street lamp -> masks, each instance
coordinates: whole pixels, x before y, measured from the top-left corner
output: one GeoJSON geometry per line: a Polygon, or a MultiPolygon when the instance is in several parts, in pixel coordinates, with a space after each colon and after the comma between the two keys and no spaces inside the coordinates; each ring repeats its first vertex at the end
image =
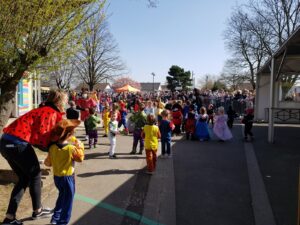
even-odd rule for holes
{"type": "Polygon", "coordinates": [[[155,91],[154,84],[154,80],[155,74],[153,71],[151,74],[153,77],[153,94],[155,91]]]}

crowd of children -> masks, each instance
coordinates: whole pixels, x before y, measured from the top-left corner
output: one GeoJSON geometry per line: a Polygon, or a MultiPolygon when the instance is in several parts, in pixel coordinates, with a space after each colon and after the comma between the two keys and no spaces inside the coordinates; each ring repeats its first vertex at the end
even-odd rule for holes
{"type": "MultiPolygon", "coordinates": [[[[231,131],[236,114],[234,110],[229,106],[227,113],[222,106],[215,109],[213,104],[209,104],[207,110],[205,106],[199,107],[187,100],[183,105],[181,101],[168,102],[167,105],[160,101],[154,102],[149,100],[144,103],[138,100],[132,109],[126,107],[126,101],[121,100],[116,103],[112,103],[106,102],[101,111],[99,106],[91,99],[96,97],[83,95],[82,100],[76,102],[72,101],[69,102],[70,108],[67,109],[67,119],[61,121],[57,124],[52,133],[53,137],[52,144],[49,149],[48,155],[45,161],[45,165],[53,167],[54,178],[55,184],[59,192],[58,198],[52,215],[51,224],[68,224],[71,216],[72,207],[75,191],[74,168],[74,162],[81,162],[84,157],[84,145],[74,137],[74,129],[82,122],[79,120],[79,110],[81,120],[83,121],[90,149],[97,147],[98,139],[98,132],[101,122],[99,113],[102,112],[102,125],[104,129],[104,136],[109,138],[110,146],[108,155],[109,159],[117,159],[116,153],[117,137],[121,132],[120,128],[123,126],[124,134],[129,135],[128,122],[132,125],[133,140],[132,151],[128,154],[143,154],[144,149],[146,154],[147,174],[155,174],[157,159],[159,138],[161,142],[161,158],[172,158],[172,154],[171,143],[173,135],[179,135],[184,131],[187,140],[208,141],[212,139],[212,133],[217,137],[220,142],[228,141],[233,137],[231,131]],[[128,109],[131,114],[128,119],[128,109]],[[137,150],[139,143],[139,152],[137,150]]],[[[249,106],[241,122],[245,124],[244,135],[245,140],[253,140],[252,126],[253,122],[253,108],[249,106]]]]}
{"type": "MultiPolygon", "coordinates": [[[[178,100],[162,102],[162,99],[151,101],[151,99],[135,99],[134,104],[130,106],[131,99],[121,99],[116,102],[108,101],[104,102],[101,106],[97,106],[95,99],[97,96],[93,93],[88,96],[87,93],[83,93],[81,98],[70,102],[70,107],[67,111],[67,118],[78,118],[78,112],[76,115],[76,109],[80,111],[82,121],[84,121],[86,133],[90,148],[96,146],[98,137],[97,132],[97,127],[99,127],[100,120],[96,115],[102,113],[102,124],[104,128],[104,137],[108,136],[112,144],[115,145],[115,137],[123,126],[122,133],[128,135],[131,131],[133,134],[133,144],[131,154],[142,154],[144,149],[144,139],[142,136],[143,129],[147,122],[147,115],[154,115],[157,124],[161,130],[162,155],[169,154],[171,136],[175,135],[179,135],[184,132],[187,140],[210,141],[213,134],[221,141],[226,141],[232,138],[231,130],[233,127],[233,120],[237,117],[237,113],[233,110],[232,106],[227,107],[227,112],[223,106],[217,107],[210,102],[207,106],[198,104],[197,101],[187,100],[186,101],[178,100]],[[116,117],[115,121],[111,121],[112,117],[116,117]],[[138,143],[140,149],[137,151],[138,143]],[[167,153],[164,151],[167,146],[167,153]],[[167,135],[163,134],[164,131],[167,135]]],[[[252,125],[252,119],[248,112],[253,112],[251,105],[247,109],[243,120],[245,125],[245,140],[253,140],[251,131],[252,125]]],[[[117,158],[112,147],[109,158],[117,158]]]]}

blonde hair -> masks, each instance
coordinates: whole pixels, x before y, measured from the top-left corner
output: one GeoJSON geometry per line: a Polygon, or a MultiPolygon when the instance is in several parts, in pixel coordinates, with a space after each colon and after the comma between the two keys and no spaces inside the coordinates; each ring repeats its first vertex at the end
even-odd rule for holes
{"type": "Polygon", "coordinates": [[[218,108],[218,113],[223,114],[224,114],[224,106],[223,108],[222,106],[218,108]]]}
{"type": "Polygon", "coordinates": [[[56,89],[58,90],[50,90],[48,97],[46,101],[46,103],[50,103],[54,104],[62,113],[64,111],[64,107],[68,99],[67,100],[67,95],[65,91],[61,89],[56,89]]]}

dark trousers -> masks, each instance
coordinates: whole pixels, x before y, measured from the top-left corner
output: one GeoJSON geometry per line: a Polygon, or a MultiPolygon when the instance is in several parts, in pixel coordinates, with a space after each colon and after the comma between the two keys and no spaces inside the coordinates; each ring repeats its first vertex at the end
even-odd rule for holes
{"type": "Polygon", "coordinates": [[[4,137],[2,137],[0,141],[0,150],[2,155],[7,161],[11,167],[18,177],[18,181],[15,185],[12,191],[7,211],[7,213],[15,216],[19,204],[27,187],[29,187],[29,190],[32,201],[32,206],[34,210],[41,208],[41,172],[39,162],[35,152],[31,145],[26,142],[19,141],[15,140],[9,140],[4,137]]]}
{"type": "Polygon", "coordinates": [[[143,151],[144,147],[144,141],[141,134],[142,134],[142,129],[136,129],[138,130],[134,130],[133,135],[133,147],[132,151],[134,151],[135,152],[137,148],[138,143],[139,141],[140,147],[140,151],[143,151]]]}
{"type": "Polygon", "coordinates": [[[169,156],[171,153],[171,140],[169,139],[163,139],[162,137],[161,142],[161,147],[162,153],[160,154],[165,155],[167,153],[169,156]],[[167,146],[167,150],[166,152],[166,148],[167,146]]]}
{"type": "Polygon", "coordinates": [[[246,123],[245,126],[244,131],[244,135],[245,139],[249,134],[251,138],[252,136],[253,138],[253,134],[251,130],[252,130],[252,128],[253,124],[251,123],[246,123]]]}
{"type": "Polygon", "coordinates": [[[61,176],[63,177],[54,176],[54,181],[59,193],[56,203],[53,216],[52,217],[52,221],[55,221],[57,225],[66,225],[70,221],[75,190],[75,181],[74,176],[61,176]]]}
{"type": "Polygon", "coordinates": [[[181,124],[177,124],[176,126],[175,124],[175,130],[174,128],[173,133],[178,134],[182,133],[181,132],[181,124]]]}
{"type": "Polygon", "coordinates": [[[91,148],[92,144],[93,144],[95,147],[98,141],[98,134],[97,130],[90,130],[89,132],[88,130],[89,141],[89,145],[91,148]]]}
{"type": "Polygon", "coordinates": [[[126,128],[127,130],[127,126],[126,119],[121,119],[118,123],[118,128],[120,128],[123,124],[125,130],[126,128]]]}
{"type": "Polygon", "coordinates": [[[231,118],[227,120],[227,124],[229,128],[232,128],[233,126],[234,119],[232,118],[231,118]]]}

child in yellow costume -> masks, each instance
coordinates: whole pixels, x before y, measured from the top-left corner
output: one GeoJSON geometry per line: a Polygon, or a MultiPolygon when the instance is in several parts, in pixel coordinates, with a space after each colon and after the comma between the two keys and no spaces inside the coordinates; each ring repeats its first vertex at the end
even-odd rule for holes
{"type": "Polygon", "coordinates": [[[107,103],[106,101],[102,115],[103,122],[104,128],[105,133],[103,137],[107,137],[108,135],[109,128],[110,116],[110,109],[108,101],[107,103]]]}
{"type": "Polygon", "coordinates": [[[49,149],[48,155],[44,162],[46,166],[52,166],[53,170],[54,178],[54,182],[59,192],[59,193],[53,215],[50,224],[66,224],[70,221],[72,209],[73,202],[75,193],[75,187],[74,162],[82,162],[84,158],[84,147],[82,143],[73,136],[75,128],[82,122],[79,120],[70,120],[67,119],[59,121],[53,129],[51,134],[51,138],[55,143],[52,144],[49,149]]]}
{"type": "Polygon", "coordinates": [[[156,118],[159,125],[162,119],[161,113],[164,109],[165,108],[165,104],[159,100],[157,105],[156,116],[156,118]]]}

